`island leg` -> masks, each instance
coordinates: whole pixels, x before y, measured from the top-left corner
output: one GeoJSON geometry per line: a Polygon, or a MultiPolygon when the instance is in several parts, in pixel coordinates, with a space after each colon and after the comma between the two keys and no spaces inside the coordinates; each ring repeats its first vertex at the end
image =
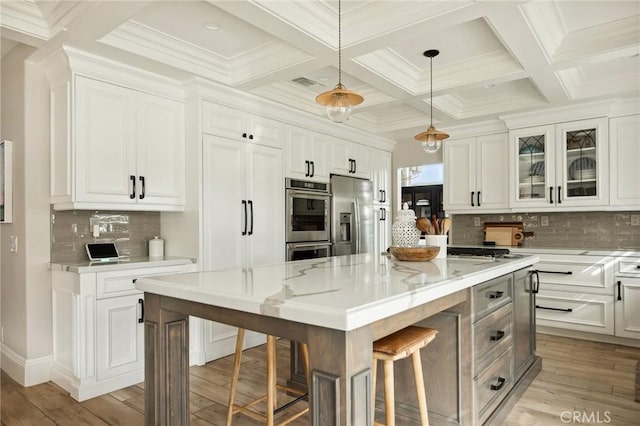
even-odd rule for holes
{"type": "Polygon", "coordinates": [[[372,389],[372,331],[370,326],[351,331],[343,331],[310,326],[308,334],[309,359],[312,381],[310,392],[311,402],[311,421],[314,426],[338,425],[343,426],[373,426],[372,389]]]}
{"type": "Polygon", "coordinates": [[[188,315],[167,310],[162,308],[163,297],[145,292],[145,425],[189,425],[189,370],[188,315]]]}

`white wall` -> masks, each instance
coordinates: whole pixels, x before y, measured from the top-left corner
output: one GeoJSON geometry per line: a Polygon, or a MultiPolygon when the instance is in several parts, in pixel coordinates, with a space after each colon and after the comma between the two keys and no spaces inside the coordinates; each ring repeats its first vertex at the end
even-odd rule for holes
{"type": "Polygon", "coordinates": [[[13,224],[3,224],[0,244],[2,263],[0,286],[2,295],[0,317],[4,330],[4,341],[2,345],[2,368],[21,384],[27,386],[48,380],[52,346],[50,273],[48,267],[50,249],[49,176],[49,127],[48,84],[39,67],[24,61],[35,49],[21,45],[15,48],[2,60],[2,80],[0,133],[2,138],[14,140],[14,207],[13,224]],[[19,239],[18,253],[9,252],[9,238],[12,234],[19,239]]]}

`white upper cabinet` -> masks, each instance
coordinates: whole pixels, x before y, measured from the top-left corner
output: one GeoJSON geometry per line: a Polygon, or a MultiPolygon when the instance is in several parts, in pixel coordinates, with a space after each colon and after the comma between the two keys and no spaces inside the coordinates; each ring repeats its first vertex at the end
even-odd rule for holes
{"type": "Polygon", "coordinates": [[[607,120],[603,118],[569,122],[560,124],[519,129],[510,132],[512,159],[511,164],[514,187],[511,202],[514,209],[519,210],[532,208],[559,209],[577,207],[604,206],[609,204],[607,120]]]}
{"type": "Polygon", "coordinates": [[[374,195],[373,204],[381,204],[390,205],[392,196],[391,193],[391,178],[392,156],[390,152],[389,152],[372,148],[370,150],[370,160],[371,178],[373,182],[374,195]]]}
{"type": "Polygon", "coordinates": [[[322,134],[298,127],[290,125],[285,125],[285,168],[285,177],[314,181],[325,182],[329,182],[329,176],[327,164],[327,136],[322,134]]]}
{"type": "Polygon", "coordinates": [[[639,209],[640,203],[640,114],[609,119],[610,145],[610,205],[620,208],[639,209]]]}
{"type": "Polygon", "coordinates": [[[331,138],[330,157],[330,161],[331,167],[329,172],[347,176],[353,176],[363,178],[369,178],[369,154],[370,148],[356,143],[337,138],[331,138]]]}
{"type": "Polygon", "coordinates": [[[203,132],[210,134],[217,135],[236,140],[243,140],[249,142],[272,147],[279,148],[283,148],[283,124],[279,121],[263,117],[232,108],[222,105],[209,102],[205,102],[203,109],[203,132]]]}
{"type": "Polygon", "coordinates": [[[508,143],[506,134],[497,134],[470,138],[443,141],[444,151],[444,207],[446,212],[465,212],[502,210],[508,207],[508,143]]]}
{"type": "Polygon", "coordinates": [[[51,201],[55,209],[110,209],[176,211],[184,210],[184,105],[180,100],[133,89],[98,78],[66,72],[55,74],[51,82],[51,201]]]}

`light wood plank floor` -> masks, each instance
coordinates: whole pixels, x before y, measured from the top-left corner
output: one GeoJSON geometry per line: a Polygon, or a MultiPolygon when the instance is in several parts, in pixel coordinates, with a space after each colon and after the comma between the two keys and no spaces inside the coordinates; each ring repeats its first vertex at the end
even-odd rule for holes
{"type": "MultiPolygon", "coordinates": [[[[640,349],[602,343],[538,334],[538,354],[543,357],[543,370],[524,394],[506,421],[505,425],[564,425],[568,423],[597,424],[609,424],[620,426],[640,424],[640,403],[634,401],[635,366],[640,359],[640,349]],[[574,411],[578,412],[578,421],[567,422],[574,411]]],[[[142,383],[80,403],[70,398],[67,393],[51,382],[23,389],[3,372],[1,379],[1,425],[124,425],[128,426],[143,425],[144,388],[142,383]]],[[[227,357],[200,367],[191,367],[190,383],[191,425],[224,425],[232,358],[227,357]]],[[[264,388],[265,350],[263,345],[245,352],[236,401],[241,403],[261,394],[264,388]]],[[[278,353],[278,367],[281,377],[287,377],[289,361],[288,344],[280,343],[278,353]]],[[[260,423],[241,415],[236,415],[234,425],[255,425],[260,423]]],[[[303,408],[306,403],[302,401],[280,415],[285,415],[303,408]]],[[[296,426],[309,424],[306,414],[291,425],[296,426]]],[[[280,393],[280,404],[289,398],[280,393]]]]}

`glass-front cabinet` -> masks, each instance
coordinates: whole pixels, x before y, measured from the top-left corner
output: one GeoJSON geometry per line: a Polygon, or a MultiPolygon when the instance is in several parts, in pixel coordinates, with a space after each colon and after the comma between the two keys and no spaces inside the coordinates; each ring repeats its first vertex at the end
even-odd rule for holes
{"type": "Polygon", "coordinates": [[[608,201],[608,174],[607,123],[606,119],[594,119],[519,129],[511,132],[512,165],[515,187],[512,193],[512,204],[514,208],[544,207],[553,208],[606,205],[608,201]]]}

